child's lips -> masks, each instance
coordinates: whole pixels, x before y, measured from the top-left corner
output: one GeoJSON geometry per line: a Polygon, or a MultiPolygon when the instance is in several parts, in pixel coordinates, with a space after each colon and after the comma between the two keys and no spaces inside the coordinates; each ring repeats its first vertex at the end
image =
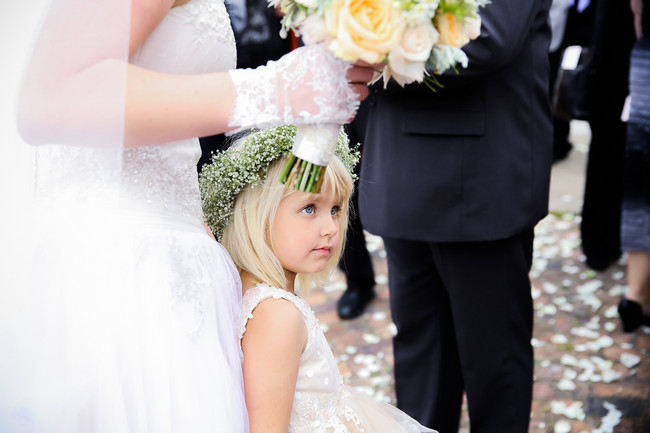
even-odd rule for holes
{"type": "Polygon", "coordinates": [[[323,254],[330,254],[331,252],[331,246],[324,246],[322,247],[317,248],[313,251],[323,254]]]}

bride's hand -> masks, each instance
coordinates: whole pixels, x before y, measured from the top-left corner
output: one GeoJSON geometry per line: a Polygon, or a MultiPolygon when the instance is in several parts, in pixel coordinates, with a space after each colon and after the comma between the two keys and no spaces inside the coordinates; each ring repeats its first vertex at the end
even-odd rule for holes
{"type": "Polygon", "coordinates": [[[292,51],[276,61],[255,69],[239,69],[229,72],[236,92],[236,100],[233,114],[228,124],[233,130],[289,124],[345,123],[355,115],[359,101],[368,96],[367,84],[373,74],[370,65],[355,65],[337,58],[322,45],[307,45],[292,51]]]}

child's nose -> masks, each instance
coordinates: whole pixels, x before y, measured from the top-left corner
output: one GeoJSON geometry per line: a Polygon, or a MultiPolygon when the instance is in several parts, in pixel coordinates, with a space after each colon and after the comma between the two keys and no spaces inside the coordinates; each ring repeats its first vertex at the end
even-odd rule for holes
{"type": "Polygon", "coordinates": [[[338,232],[338,221],[333,217],[328,215],[325,219],[325,221],[322,227],[322,236],[331,236],[329,237],[336,235],[338,232]]]}

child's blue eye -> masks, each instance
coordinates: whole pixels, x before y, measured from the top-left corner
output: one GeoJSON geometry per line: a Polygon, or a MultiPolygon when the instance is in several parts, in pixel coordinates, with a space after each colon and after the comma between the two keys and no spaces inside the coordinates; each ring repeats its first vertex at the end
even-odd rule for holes
{"type": "Polygon", "coordinates": [[[312,215],[315,211],[314,205],[312,205],[310,204],[302,209],[302,212],[308,215],[312,215]]]}
{"type": "Polygon", "coordinates": [[[334,216],[338,216],[338,215],[340,211],[340,207],[338,206],[334,206],[331,210],[331,215],[334,216]]]}

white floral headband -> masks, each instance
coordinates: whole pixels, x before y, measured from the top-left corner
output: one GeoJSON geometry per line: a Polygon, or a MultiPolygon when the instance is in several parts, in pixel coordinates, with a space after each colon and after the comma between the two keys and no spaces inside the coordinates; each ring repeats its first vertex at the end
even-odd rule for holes
{"type": "MultiPolygon", "coordinates": [[[[293,125],[268,128],[253,132],[244,139],[243,149],[231,148],[212,155],[211,162],[203,167],[200,175],[199,182],[203,204],[203,209],[208,224],[217,238],[221,239],[224,229],[232,220],[234,203],[239,193],[247,186],[264,180],[266,176],[266,170],[270,163],[283,155],[290,155],[295,138],[297,128],[293,125]]],[[[335,153],[355,180],[356,176],[353,171],[359,160],[360,153],[357,145],[351,147],[347,136],[341,127],[335,153]]]]}

